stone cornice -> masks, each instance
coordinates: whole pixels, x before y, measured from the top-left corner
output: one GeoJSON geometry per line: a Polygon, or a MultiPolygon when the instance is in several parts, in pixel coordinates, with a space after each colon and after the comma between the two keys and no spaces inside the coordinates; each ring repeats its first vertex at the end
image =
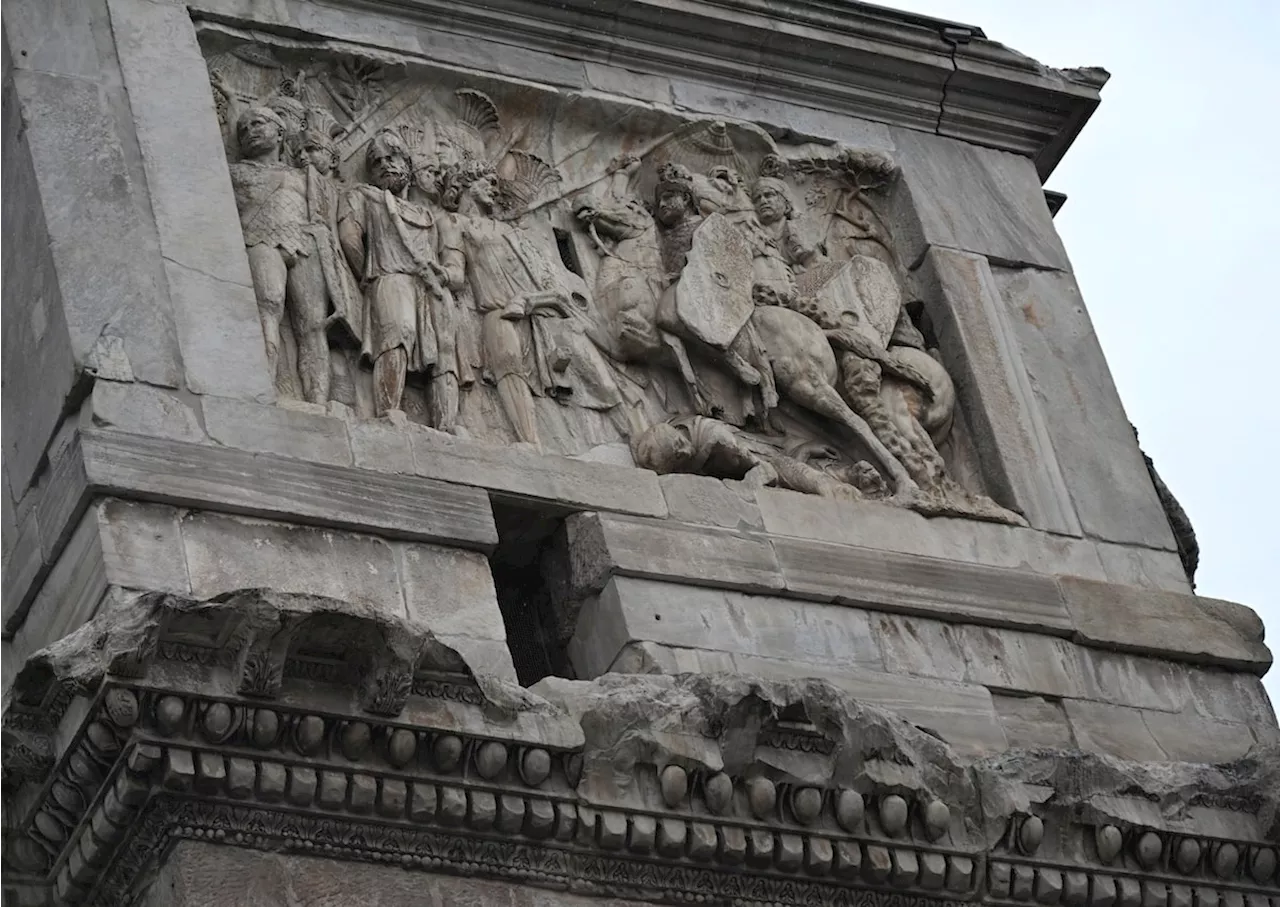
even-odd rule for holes
{"type": "Polygon", "coordinates": [[[387,864],[413,870],[483,875],[554,888],[675,903],[936,905],[964,902],[1186,907],[1202,904],[1265,904],[1278,894],[1275,846],[1257,841],[1224,839],[1211,823],[1194,833],[1066,815],[1050,801],[1015,810],[991,844],[964,823],[959,809],[888,782],[861,790],[772,781],[754,769],[730,774],[635,762],[633,784],[649,793],[638,804],[591,796],[583,753],[457,733],[454,728],[410,727],[357,715],[327,714],[109,681],[92,699],[80,728],[9,848],[9,892],[35,895],[50,887],[63,903],[129,904],[154,861],[176,840],[194,840],[387,864]]]}
{"type": "MultiPolygon", "coordinates": [[[[1107,75],[1102,69],[1054,70],[986,38],[981,29],[858,3],[768,2],[761,0],[566,0],[552,4],[531,0],[493,0],[479,5],[451,0],[348,0],[342,5],[420,23],[434,30],[678,79],[695,79],[739,91],[964,140],[1032,157],[1043,180],[1051,173],[1096,107],[1107,75]]],[[[208,18],[238,21],[219,0],[193,0],[193,10],[208,18]]]]}

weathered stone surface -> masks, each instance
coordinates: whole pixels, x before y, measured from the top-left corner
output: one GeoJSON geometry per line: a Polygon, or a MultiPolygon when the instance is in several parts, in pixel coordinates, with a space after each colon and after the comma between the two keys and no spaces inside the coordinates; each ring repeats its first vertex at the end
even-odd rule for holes
{"type": "Polygon", "coordinates": [[[1178,712],[1187,708],[1192,700],[1191,672],[1208,673],[1208,669],[1199,669],[1158,658],[1104,651],[1095,647],[1085,646],[1080,649],[1081,682],[1085,691],[1082,698],[1139,708],[1178,712]]]}
{"type": "Polygon", "coordinates": [[[1121,545],[1100,542],[1095,545],[1107,579],[1118,584],[1159,589],[1191,595],[1193,591],[1187,578],[1184,566],[1176,553],[1137,546],[1121,545]]]}
{"type": "Polygon", "coordinates": [[[347,427],[354,465],[362,468],[413,476],[416,472],[409,433],[386,420],[353,420],[348,422],[347,427]]]}
{"type": "Polygon", "coordinates": [[[164,272],[190,390],[246,399],[272,400],[274,392],[267,370],[256,304],[252,291],[239,223],[225,175],[226,171],[207,78],[202,65],[191,19],[185,10],[134,0],[110,0],[110,23],[118,52],[164,261],[164,272]]]}
{"type": "Polygon", "coordinates": [[[1086,534],[1103,540],[1169,550],[1175,549],[1167,518],[1161,507],[1073,277],[1063,273],[1031,269],[991,269],[1026,370],[1039,395],[1047,427],[1075,509],[1086,534]]]}
{"type": "Polygon", "coordinates": [[[181,525],[193,594],[202,599],[242,589],[265,588],[287,593],[306,594],[359,603],[396,616],[406,613],[393,553],[386,541],[357,534],[258,520],[195,512],[184,516],[181,525]]]}
{"type": "Polygon", "coordinates": [[[1208,720],[1193,713],[1179,713],[1143,711],[1143,722],[1159,746],[1170,760],[1190,762],[1223,763],[1235,760],[1245,755],[1257,742],[1247,725],[1208,720]]]}
{"type": "Polygon", "coordinates": [[[917,678],[852,667],[830,667],[820,664],[650,643],[635,643],[626,647],[611,668],[617,673],[718,674],[800,683],[816,678],[856,700],[888,710],[940,736],[965,756],[995,754],[1009,746],[989,692],[980,686],[917,678]]]}
{"type": "Polygon", "coordinates": [[[102,64],[92,35],[88,13],[89,5],[75,0],[53,0],[46,2],[21,0],[7,5],[5,19],[6,52],[16,68],[96,80],[101,74],[102,64]]]}
{"type": "Polygon", "coordinates": [[[996,499],[1024,514],[1032,527],[1069,535],[1082,534],[1049,433],[1045,415],[1021,359],[1018,344],[987,261],[983,256],[931,245],[915,275],[936,330],[943,362],[956,382],[956,390],[973,436],[984,478],[996,499]]]}
{"type": "Polygon", "coordinates": [[[498,538],[487,497],[481,490],[264,454],[93,430],[85,434],[82,446],[88,478],[95,489],[125,496],[140,496],[183,506],[204,506],[253,516],[286,517],[327,525],[374,532],[398,538],[448,542],[462,547],[491,550],[498,538]]]}
{"type": "Polygon", "coordinates": [[[771,539],[789,591],[798,595],[883,610],[947,617],[1000,626],[1025,626],[1064,634],[1071,625],[1053,579],[1023,572],[788,538],[771,539]]]}
{"type": "Polygon", "coordinates": [[[656,475],[649,471],[618,467],[561,457],[545,456],[529,451],[470,442],[446,436],[438,432],[415,431],[410,435],[417,475],[465,485],[479,486],[514,500],[531,500],[574,509],[589,508],[662,517],[666,515],[666,507],[656,475]]]}
{"type": "Polygon", "coordinates": [[[441,636],[458,635],[505,641],[506,633],[487,559],[482,554],[425,544],[393,543],[400,577],[404,592],[408,619],[441,636]]]}
{"type": "Polygon", "coordinates": [[[38,523],[34,514],[30,514],[23,522],[11,542],[13,546],[5,560],[3,572],[3,624],[6,632],[11,632],[20,622],[25,611],[25,606],[33,593],[32,586],[44,571],[45,565],[40,540],[38,523]]]}
{"type": "Polygon", "coordinates": [[[1167,761],[1168,757],[1145,724],[1142,710],[1079,700],[1064,700],[1063,705],[1078,746],[1088,752],[1103,753],[1134,761],[1157,762],[1167,761]]]}
{"type": "Polygon", "coordinates": [[[729,483],[711,477],[683,474],[671,474],[658,477],[670,517],[685,522],[731,529],[749,530],[762,528],[762,518],[753,500],[748,500],[729,483]]]}
{"type": "Polygon", "coordinates": [[[43,555],[46,563],[52,563],[74,529],[87,504],[88,479],[83,461],[81,439],[77,428],[78,420],[72,417],[64,420],[49,447],[48,455],[49,469],[42,475],[34,508],[39,526],[43,555]]]}
{"type": "Polygon", "coordinates": [[[570,516],[565,524],[570,536],[570,562],[574,589],[587,592],[602,588],[609,575],[685,580],[695,584],[764,592],[780,590],[784,582],[768,538],[756,534],[713,529],[688,524],[598,513],[583,513],[570,516]]]}
{"type": "Polygon", "coordinates": [[[1075,578],[1062,578],[1059,584],[1078,639],[1082,642],[1108,648],[1163,655],[1178,654],[1182,659],[1235,667],[1257,673],[1264,672],[1271,663],[1270,652],[1260,638],[1247,638],[1233,625],[1214,616],[1198,597],[1110,584],[1103,584],[1075,578]]]}
{"type": "Polygon", "coordinates": [[[216,279],[202,272],[167,260],[165,267],[183,359],[187,387],[196,393],[263,402],[274,400],[274,389],[268,369],[255,297],[248,286],[216,279]]]}
{"type": "Polygon", "coordinates": [[[197,443],[205,440],[205,434],[195,409],[176,394],[142,384],[98,380],[94,385],[91,401],[91,414],[94,425],[116,428],[121,431],[156,436],[197,443]]]}
{"type": "Polygon", "coordinates": [[[1006,734],[1011,749],[1027,749],[1046,748],[1069,750],[1075,748],[1075,742],[1065,714],[1060,704],[1040,697],[1027,697],[993,694],[993,704],[1006,734]]]}
{"type": "Polygon", "coordinates": [[[881,614],[872,617],[873,632],[883,651],[886,668],[892,671],[979,684],[992,688],[1026,694],[1084,697],[1087,689],[1082,676],[1081,658],[1086,657],[1079,647],[1066,640],[1041,634],[881,614]]]}
{"type": "Polygon", "coordinates": [[[189,593],[191,589],[180,527],[181,511],[167,506],[115,499],[106,499],[94,505],[108,579],[111,583],[141,590],[180,593],[189,593]]]}
{"type": "Polygon", "coordinates": [[[789,101],[785,102],[761,96],[674,78],[670,84],[670,96],[677,107],[700,113],[756,122],[775,132],[792,131],[803,136],[818,136],[854,147],[889,151],[895,148],[891,130],[884,125],[805,106],[789,101]]]}
{"type": "Polygon", "coordinates": [[[24,115],[31,127],[28,135],[66,323],[76,364],[92,367],[95,349],[105,335],[119,339],[134,376],[157,385],[174,386],[180,381],[179,350],[173,322],[161,285],[159,252],[143,194],[129,170],[106,88],[94,80],[27,70],[14,75],[24,115]]]}
{"type": "Polygon", "coordinates": [[[75,379],[75,363],[43,209],[43,204],[32,161],[29,135],[24,124],[6,45],[4,52],[2,170],[3,184],[0,196],[0,217],[7,242],[3,244],[3,294],[6,304],[3,337],[3,411],[12,424],[22,424],[23,430],[4,433],[6,483],[15,500],[21,498],[36,472],[42,454],[57,425],[64,401],[75,379]]]}
{"type": "Polygon", "coordinates": [[[288,457],[338,465],[351,465],[352,460],[345,422],[328,416],[277,406],[265,406],[219,397],[206,397],[202,402],[208,433],[213,441],[235,449],[279,454],[288,457]]]}
{"type": "Polygon", "coordinates": [[[6,654],[5,682],[20,668],[27,657],[37,650],[71,633],[93,617],[107,589],[107,579],[96,515],[91,512],[84,515],[26,611],[20,611],[8,617],[5,630],[14,633],[12,650],[6,654]]]}
{"type": "Polygon", "coordinates": [[[832,668],[856,666],[881,670],[880,653],[865,612],[853,608],[794,601],[781,598],[616,576],[603,590],[585,604],[579,616],[578,629],[568,648],[580,677],[594,677],[610,669],[623,646],[632,641],[651,641],[668,645],[789,660],[832,668]]]}
{"type": "Polygon", "coordinates": [[[1045,202],[1041,182],[1033,164],[1026,157],[912,130],[892,128],[890,132],[902,171],[902,180],[911,208],[900,215],[908,230],[898,241],[905,243],[902,254],[907,262],[917,262],[929,246],[941,246],[984,255],[998,261],[1069,270],[1070,264],[1045,202]]]}
{"type": "Polygon", "coordinates": [[[912,512],[871,502],[850,502],[767,488],[757,490],[756,497],[767,531],[774,534],[1020,570],[1046,575],[1073,575],[1106,580],[1094,546],[1090,542],[1017,527],[952,518],[927,518],[912,512]]]}
{"type": "MultiPolygon", "coordinates": [[[[237,215],[228,186],[222,144],[214,114],[213,98],[190,16],[184,9],[137,0],[108,0],[111,25],[134,120],[160,239],[161,251],[167,260],[216,280],[248,287],[251,282],[237,215]]],[[[175,309],[196,302],[174,292],[175,309]]]]}

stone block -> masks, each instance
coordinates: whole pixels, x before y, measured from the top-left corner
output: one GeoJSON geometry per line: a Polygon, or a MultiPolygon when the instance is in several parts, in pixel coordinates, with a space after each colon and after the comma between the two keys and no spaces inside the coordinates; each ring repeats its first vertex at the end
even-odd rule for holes
{"type": "MultiPolygon", "coordinates": [[[[250,286],[248,263],[214,108],[213,94],[190,14],[185,8],[139,0],[108,0],[110,21],[139,144],[164,259],[218,282],[250,286]]],[[[191,302],[174,293],[175,311],[191,302]]]]}
{"type": "Polygon", "coordinates": [[[392,548],[383,540],[345,532],[198,512],[185,514],[181,526],[193,595],[205,599],[242,589],[263,588],[280,592],[324,596],[397,618],[404,618],[405,609],[392,548]]]}
{"type": "Polygon", "coordinates": [[[276,406],[267,406],[219,397],[206,397],[202,402],[208,434],[213,441],[234,449],[277,454],[287,457],[337,465],[352,465],[346,422],[329,416],[276,406]]]}
{"type": "Polygon", "coordinates": [[[1081,650],[1068,640],[1036,633],[961,624],[887,614],[874,614],[872,618],[873,632],[882,650],[886,669],[893,672],[980,684],[990,688],[1026,695],[1086,697],[1095,689],[1082,678],[1081,650]]]}
{"type": "MultiPolygon", "coordinates": [[[[822,679],[854,698],[896,712],[910,722],[935,732],[964,755],[984,755],[1002,752],[1009,747],[1001,722],[994,708],[991,694],[981,686],[902,676],[850,665],[833,665],[802,661],[794,658],[782,659],[645,642],[636,647],[642,649],[643,657],[621,659],[612,669],[621,673],[630,663],[644,672],[713,674],[722,673],[784,681],[799,681],[812,678],[822,679]]],[[[623,654],[634,654],[634,648],[623,654]]]]}
{"type": "Polygon", "coordinates": [[[964,412],[987,488],[997,501],[1023,514],[1033,528],[1077,536],[1082,533],[1034,386],[1021,361],[1019,346],[986,258],[949,248],[931,247],[914,276],[936,334],[943,363],[954,380],[959,404],[964,412]]]}
{"type": "Polygon", "coordinates": [[[256,298],[249,285],[219,280],[199,271],[168,261],[165,267],[185,369],[187,388],[196,393],[270,403],[275,397],[274,385],[269,373],[256,298]]]}
{"type": "Polygon", "coordinates": [[[506,633],[487,559],[479,553],[430,545],[410,543],[393,543],[409,620],[439,635],[458,635],[505,641],[506,633]]]}
{"type": "Polygon", "coordinates": [[[1048,432],[1079,520],[1086,534],[1102,540],[1168,550],[1175,548],[1169,524],[1156,494],[1073,276],[1045,270],[993,268],[992,273],[1016,339],[1022,363],[1038,395],[1048,432]]]}
{"type": "MultiPolygon", "coordinates": [[[[9,60],[6,47],[0,177],[0,220],[6,240],[0,250],[0,271],[5,307],[0,364],[3,410],[11,425],[23,425],[23,430],[5,432],[3,442],[6,482],[16,501],[22,497],[35,475],[47,444],[54,431],[75,378],[76,366],[43,209],[43,202],[33,166],[29,126],[24,120],[14,81],[9,75],[9,60]]],[[[5,30],[8,37],[9,19],[6,14],[5,30]]]]}
{"type": "Polygon", "coordinates": [[[24,118],[29,125],[27,133],[65,319],[76,364],[90,365],[103,336],[118,339],[134,376],[156,385],[177,386],[181,373],[177,335],[162,287],[160,254],[143,191],[131,173],[118,133],[119,126],[106,88],[89,79],[31,71],[14,74],[24,118]]]}
{"type": "Polygon", "coordinates": [[[591,61],[584,61],[584,71],[587,84],[594,90],[608,94],[628,97],[651,104],[670,105],[673,101],[671,80],[664,76],[648,74],[591,61]]]}
{"type": "Polygon", "coordinates": [[[384,472],[389,472],[412,476],[416,473],[409,433],[385,419],[372,420],[351,420],[347,426],[354,464],[358,467],[384,472]]]}
{"type": "Polygon", "coordinates": [[[1144,710],[1142,717],[1148,730],[1169,759],[1188,762],[1221,763],[1230,762],[1240,758],[1253,747],[1256,741],[1248,726],[1206,719],[1192,712],[1175,713],[1144,710]]]}
{"type": "Polygon", "coordinates": [[[1236,626],[1217,617],[1196,596],[1062,577],[1059,583],[1078,641],[1103,648],[1174,657],[1180,660],[1238,668],[1261,675],[1271,664],[1270,652],[1261,640],[1244,636],[1236,626]]]}
{"type": "Polygon", "coordinates": [[[88,481],[83,459],[81,442],[76,420],[69,418],[64,421],[50,446],[48,453],[49,468],[42,476],[34,509],[39,525],[43,555],[46,563],[52,563],[76,526],[88,503],[88,481]]]}
{"type": "Polygon", "coordinates": [[[1087,540],[1016,527],[956,518],[927,518],[906,509],[870,502],[849,502],[764,487],[755,492],[766,530],[772,534],[1025,571],[1043,575],[1073,575],[1106,580],[1095,546],[1087,540]]]}
{"type": "Polygon", "coordinates": [[[114,428],[129,433],[150,435],[197,443],[205,441],[205,434],[195,409],[177,394],[142,384],[98,380],[94,385],[91,401],[91,414],[94,425],[114,428]]]}
{"type": "Polygon", "coordinates": [[[1081,679],[1085,692],[1082,698],[1139,708],[1178,712],[1188,707],[1193,697],[1189,675],[1193,668],[1162,659],[1104,651],[1091,647],[1080,647],[1081,679]]]}
{"type": "Polygon", "coordinates": [[[1136,761],[1159,762],[1167,761],[1168,757],[1143,721],[1143,710],[1080,700],[1064,700],[1063,705],[1078,747],[1087,752],[1102,753],[1136,761]]]}
{"type": "Polygon", "coordinates": [[[656,475],[646,470],[619,467],[457,439],[439,432],[415,430],[410,434],[417,475],[439,480],[489,489],[497,495],[517,502],[530,500],[567,509],[595,509],[661,517],[667,516],[666,506],[656,475]]]}
{"type": "Polygon", "coordinates": [[[871,614],[872,631],[881,651],[885,669],[891,673],[902,674],[960,682],[965,680],[968,668],[960,637],[960,626],[935,620],[880,613],[871,614]]]}
{"type": "Polygon", "coordinates": [[[731,529],[749,530],[763,528],[763,522],[754,500],[748,500],[729,483],[711,477],[683,474],[671,474],[658,477],[670,517],[685,522],[731,529]]]}
{"type": "Polygon", "coordinates": [[[3,627],[6,634],[11,632],[19,626],[34,591],[35,584],[45,570],[37,520],[33,512],[20,525],[12,540],[12,548],[4,563],[3,576],[3,627]]]}
{"type": "Polygon", "coordinates": [[[107,589],[107,579],[97,517],[94,512],[84,514],[26,611],[11,616],[5,628],[8,633],[16,630],[14,638],[17,668],[33,652],[71,633],[93,617],[107,589]]]}
{"type": "Polygon", "coordinates": [[[890,152],[895,148],[890,128],[882,124],[799,104],[792,100],[784,101],[766,97],[759,93],[749,93],[677,78],[672,80],[670,94],[675,107],[702,114],[754,122],[775,133],[786,132],[833,141],[861,149],[871,149],[890,152]]]}
{"type": "Polygon", "coordinates": [[[1059,703],[1048,701],[1040,697],[1024,697],[993,694],[993,705],[999,717],[1011,748],[1047,748],[1067,750],[1075,749],[1076,745],[1065,712],[1059,703]]]}
{"type": "Polygon", "coordinates": [[[3,460],[0,458],[0,551],[6,565],[13,548],[19,528],[17,510],[10,490],[7,470],[4,466],[3,460]]]}
{"type": "Polygon", "coordinates": [[[902,259],[909,263],[919,260],[929,246],[940,246],[980,254],[995,260],[1070,271],[1068,256],[1054,227],[1035,166],[1027,157],[896,126],[889,130],[901,170],[896,237],[902,259]]]}
{"type": "Polygon", "coordinates": [[[90,5],[80,0],[16,0],[6,4],[4,26],[7,48],[15,68],[93,80],[100,78],[102,66],[91,29],[89,13],[90,5]]]}
{"type": "Polygon", "coordinates": [[[965,625],[957,628],[960,646],[967,663],[966,681],[994,688],[1022,693],[1033,693],[1058,697],[1083,697],[1087,687],[1082,677],[1079,647],[1067,640],[1034,633],[965,625]]]}
{"type": "Polygon", "coordinates": [[[945,618],[997,626],[1024,627],[1065,635],[1072,626],[1053,579],[1025,572],[799,539],[773,537],[772,542],[788,591],[797,595],[887,611],[945,618]]]}
{"type": "Polygon", "coordinates": [[[125,496],[138,496],[182,506],[204,506],[251,516],[280,517],[401,538],[444,542],[488,552],[498,542],[488,497],[482,490],[258,453],[94,430],[86,433],[82,446],[90,480],[95,489],[125,496]]]}
{"type": "Polygon", "coordinates": [[[1106,579],[1117,584],[1157,589],[1191,595],[1193,590],[1180,559],[1175,552],[1128,545],[1121,545],[1101,542],[1096,545],[1106,579]]]}
{"type": "Polygon", "coordinates": [[[690,584],[763,592],[781,590],[784,582],[769,541],[762,535],[713,529],[690,524],[598,513],[583,513],[571,515],[565,522],[572,587],[578,596],[601,589],[610,575],[686,581],[690,584]]]}
{"type": "Polygon", "coordinates": [[[94,505],[103,551],[107,579],[112,584],[140,590],[187,594],[191,590],[179,520],[181,512],[169,506],[106,498],[94,505]]]}
{"type": "Polygon", "coordinates": [[[1210,719],[1248,724],[1261,742],[1280,742],[1280,731],[1277,727],[1276,714],[1263,683],[1256,677],[1248,674],[1208,668],[1187,668],[1186,673],[1190,694],[1190,705],[1199,714],[1210,719]]]}
{"type": "Polygon", "coordinates": [[[569,653],[581,677],[592,677],[607,672],[626,643],[637,641],[797,661],[836,669],[842,667],[883,668],[879,648],[865,612],[847,607],[625,577],[613,577],[602,592],[585,604],[579,616],[578,630],[569,644],[569,653]]]}

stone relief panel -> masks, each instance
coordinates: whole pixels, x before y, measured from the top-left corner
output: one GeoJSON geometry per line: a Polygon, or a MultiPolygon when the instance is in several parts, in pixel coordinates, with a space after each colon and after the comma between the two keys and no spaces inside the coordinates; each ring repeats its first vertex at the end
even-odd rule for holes
{"type": "Polygon", "coordinates": [[[230,32],[209,30],[202,35],[271,366],[280,395],[317,406],[349,409],[352,418],[388,418],[497,444],[526,444],[548,452],[771,485],[824,496],[881,499],[925,512],[1021,523],[1022,519],[981,494],[966,469],[947,466],[972,456],[956,436],[955,389],[911,303],[885,211],[899,171],[887,154],[812,141],[782,143],[751,123],[685,120],[672,113],[393,61],[379,62],[334,55],[303,44],[265,46],[230,32]]]}

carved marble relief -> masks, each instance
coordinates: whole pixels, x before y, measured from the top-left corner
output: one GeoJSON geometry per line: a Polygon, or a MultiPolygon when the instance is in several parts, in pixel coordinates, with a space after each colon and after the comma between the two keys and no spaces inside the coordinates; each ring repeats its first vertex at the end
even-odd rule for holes
{"type": "Polygon", "coordinates": [[[898,173],[884,153],[813,142],[782,144],[753,124],[686,120],[665,112],[432,70],[320,55],[306,45],[267,47],[209,31],[206,50],[269,356],[280,395],[320,406],[347,406],[355,418],[389,417],[496,444],[524,443],[554,453],[751,481],[827,496],[882,499],[931,514],[949,513],[1014,523],[1022,519],[954,478],[941,451],[954,447],[955,387],[914,320],[884,208],[898,173]]]}

